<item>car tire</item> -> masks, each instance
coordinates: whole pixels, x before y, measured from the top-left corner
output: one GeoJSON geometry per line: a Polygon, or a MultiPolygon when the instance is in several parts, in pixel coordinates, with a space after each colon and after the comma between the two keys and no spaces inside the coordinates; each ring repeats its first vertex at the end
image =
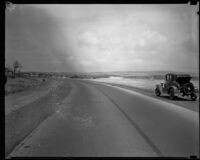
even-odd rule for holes
{"type": "Polygon", "coordinates": [[[196,94],[193,93],[191,94],[191,98],[194,102],[197,98],[196,94]]]}
{"type": "Polygon", "coordinates": [[[161,94],[160,90],[157,88],[156,87],[155,92],[156,96],[160,96],[161,94]]]}
{"type": "Polygon", "coordinates": [[[175,93],[173,88],[170,88],[169,93],[169,97],[172,101],[173,100],[175,99],[175,93]]]}

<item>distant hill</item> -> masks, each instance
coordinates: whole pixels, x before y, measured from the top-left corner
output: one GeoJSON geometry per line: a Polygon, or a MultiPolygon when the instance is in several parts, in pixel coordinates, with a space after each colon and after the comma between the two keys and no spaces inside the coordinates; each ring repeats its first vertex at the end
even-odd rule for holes
{"type": "MultiPolygon", "coordinates": [[[[190,74],[193,78],[193,80],[199,80],[199,74],[197,73],[179,72],[171,71],[115,71],[111,72],[84,72],[86,73],[80,72],[42,72],[42,74],[49,74],[57,76],[65,76],[73,78],[108,78],[111,76],[115,76],[127,78],[136,78],[153,79],[163,79],[165,74],[169,73],[182,74],[190,74]]],[[[33,72],[31,73],[36,73],[40,74],[40,72],[33,72]]]]}
{"type": "Polygon", "coordinates": [[[88,73],[85,75],[90,76],[94,78],[107,78],[111,76],[120,76],[126,78],[146,78],[144,79],[148,78],[153,79],[151,78],[156,79],[163,79],[165,74],[169,73],[182,74],[189,74],[194,78],[192,79],[198,80],[199,78],[199,74],[197,73],[180,72],[171,71],[116,71],[112,72],[98,72],[88,73]]]}

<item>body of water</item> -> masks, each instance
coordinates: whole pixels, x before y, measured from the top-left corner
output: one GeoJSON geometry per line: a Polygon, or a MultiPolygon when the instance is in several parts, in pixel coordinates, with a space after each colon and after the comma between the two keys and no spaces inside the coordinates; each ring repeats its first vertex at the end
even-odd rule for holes
{"type": "MultiPolygon", "coordinates": [[[[121,84],[123,85],[136,87],[145,89],[154,90],[156,85],[157,84],[164,83],[164,80],[147,79],[131,78],[125,78],[118,76],[114,77],[116,76],[112,76],[108,78],[99,78],[94,80],[96,81],[105,82],[117,84],[121,84]]],[[[199,88],[199,81],[197,80],[191,80],[191,81],[194,85],[195,86],[198,88],[199,88]]]]}

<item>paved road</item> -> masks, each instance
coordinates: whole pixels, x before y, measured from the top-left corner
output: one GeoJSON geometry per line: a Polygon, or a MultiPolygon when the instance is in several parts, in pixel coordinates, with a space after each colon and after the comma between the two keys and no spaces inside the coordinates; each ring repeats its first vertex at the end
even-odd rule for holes
{"type": "Polygon", "coordinates": [[[113,156],[166,156],[184,156],[197,155],[199,158],[199,114],[175,105],[171,104],[146,96],[139,94],[139,93],[118,88],[81,80],[66,80],[63,85],[70,84],[73,88],[69,96],[59,103],[56,113],[51,116],[44,121],[25,139],[14,149],[9,156],[65,156],[113,156]]]}

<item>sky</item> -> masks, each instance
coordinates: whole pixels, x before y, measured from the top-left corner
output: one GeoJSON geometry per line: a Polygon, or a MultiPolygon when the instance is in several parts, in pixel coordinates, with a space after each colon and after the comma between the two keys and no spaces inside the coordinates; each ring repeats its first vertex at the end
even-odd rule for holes
{"type": "Polygon", "coordinates": [[[20,62],[23,66],[23,71],[72,72],[99,72],[122,71],[140,71],[163,70],[194,72],[199,72],[199,24],[197,11],[199,10],[198,5],[178,4],[153,5],[119,4],[64,4],[60,5],[50,4],[16,4],[12,10],[7,9],[5,13],[5,64],[10,65],[16,60],[20,62]]]}

